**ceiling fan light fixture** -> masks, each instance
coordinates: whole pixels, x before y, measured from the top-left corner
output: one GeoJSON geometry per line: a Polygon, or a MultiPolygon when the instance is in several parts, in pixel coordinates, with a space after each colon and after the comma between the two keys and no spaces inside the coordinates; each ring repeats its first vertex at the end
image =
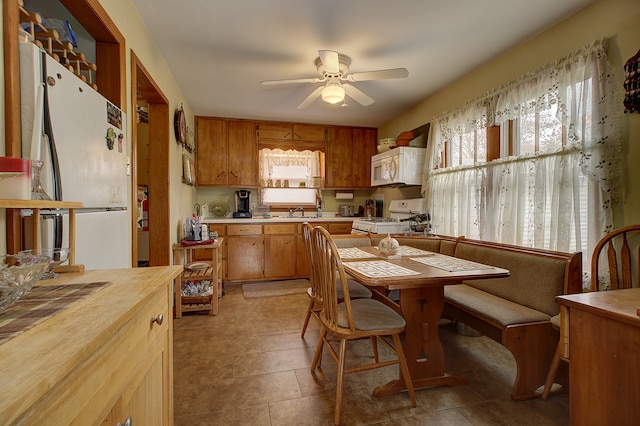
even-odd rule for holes
{"type": "Polygon", "coordinates": [[[345,96],[345,92],[344,88],[337,84],[330,84],[323,88],[321,92],[322,100],[328,103],[335,104],[343,101],[345,96]]]}

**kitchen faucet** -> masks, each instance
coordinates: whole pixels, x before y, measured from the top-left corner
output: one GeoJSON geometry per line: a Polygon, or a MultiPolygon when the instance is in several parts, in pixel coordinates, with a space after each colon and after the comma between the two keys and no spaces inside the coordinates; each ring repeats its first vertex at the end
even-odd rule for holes
{"type": "Polygon", "coordinates": [[[294,213],[298,211],[302,211],[301,212],[302,217],[304,217],[304,208],[301,206],[300,206],[295,209],[289,209],[289,217],[293,217],[294,213]]]}

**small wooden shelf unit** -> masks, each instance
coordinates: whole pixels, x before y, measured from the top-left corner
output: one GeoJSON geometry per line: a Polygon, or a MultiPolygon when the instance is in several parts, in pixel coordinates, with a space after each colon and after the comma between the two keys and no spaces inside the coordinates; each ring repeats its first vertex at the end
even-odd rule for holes
{"type": "Polygon", "coordinates": [[[217,238],[213,244],[186,246],[178,244],[173,245],[173,259],[174,265],[181,265],[185,268],[180,276],[177,277],[174,282],[175,299],[175,318],[181,318],[183,312],[200,311],[208,310],[209,315],[217,315],[219,310],[219,298],[222,297],[223,290],[222,267],[222,248],[223,238],[217,238]],[[203,281],[208,280],[212,282],[213,291],[212,295],[206,296],[184,297],[181,292],[183,283],[189,281],[203,281]],[[187,269],[186,267],[195,260],[194,253],[196,249],[212,249],[212,255],[211,260],[205,261],[211,265],[205,269],[187,269]]]}
{"type": "Polygon", "coordinates": [[[44,210],[65,209],[69,209],[69,258],[67,266],[62,266],[56,269],[57,272],[80,272],[84,270],[84,265],[75,265],[75,209],[79,208],[83,208],[83,203],[79,202],[52,201],[32,200],[0,199],[0,208],[25,209],[31,209],[33,212],[33,249],[39,249],[41,241],[40,236],[41,232],[40,211],[44,210]]]}

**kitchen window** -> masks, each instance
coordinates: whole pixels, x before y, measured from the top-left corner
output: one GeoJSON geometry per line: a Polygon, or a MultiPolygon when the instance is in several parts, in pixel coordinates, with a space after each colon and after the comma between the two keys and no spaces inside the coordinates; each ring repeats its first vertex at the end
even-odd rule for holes
{"type": "Polygon", "coordinates": [[[432,133],[428,156],[428,178],[423,188],[424,195],[429,199],[432,222],[438,233],[561,251],[582,251],[584,270],[588,270],[591,250],[602,235],[613,228],[611,204],[617,195],[621,139],[620,110],[614,78],[607,59],[607,40],[600,40],[502,87],[487,95],[469,102],[432,120],[432,133]],[[492,155],[497,146],[499,155],[492,155]]]}
{"type": "Polygon", "coordinates": [[[298,206],[315,206],[320,197],[322,152],[306,150],[302,151],[292,150],[270,149],[264,148],[259,151],[259,171],[261,204],[267,206],[283,207],[298,206]]]}

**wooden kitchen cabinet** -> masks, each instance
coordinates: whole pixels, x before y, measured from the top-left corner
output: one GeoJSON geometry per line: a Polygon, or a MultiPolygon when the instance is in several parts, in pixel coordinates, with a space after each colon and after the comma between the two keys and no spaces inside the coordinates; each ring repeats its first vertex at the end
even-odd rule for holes
{"type": "Polygon", "coordinates": [[[263,278],[264,262],[264,238],[262,234],[262,225],[250,224],[243,225],[227,225],[227,279],[230,281],[244,281],[259,280],[263,278]]]}
{"type": "Polygon", "coordinates": [[[377,130],[372,128],[353,128],[352,163],[352,183],[354,188],[371,188],[371,157],[377,153],[377,130]]]}
{"type": "Polygon", "coordinates": [[[352,175],[352,150],[353,136],[351,127],[339,127],[331,129],[331,135],[326,143],[326,173],[325,186],[328,188],[352,188],[353,184],[352,175]]]}
{"type": "Polygon", "coordinates": [[[287,141],[291,141],[293,138],[293,124],[285,122],[258,122],[258,139],[282,140],[287,141]]]}
{"type": "Polygon", "coordinates": [[[304,124],[294,123],[293,128],[293,139],[296,141],[317,141],[321,142],[326,140],[326,135],[327,131],[326,126],[309,124],[304,124]]]}
{"type": "Polygon", "coordinates": [[[65,285],[94,282],[107,282],[111,283],[89,297],[76,301],[67,308],[0,345],[0,381],[3,385],[3,396],[0,400],[0,418],[3,424],[95,424],[116,425],[130,418],[133,424],[173,425],[173,362],[172,355],[173,323],[171,318],[172,292],[172,281],[183,269],[178,266],[159,267],[88,271],[75,273],[66,273],[37,285],[65,285]]]}
{"type": "Polygon", "coordinates": [[[578,426],[620,425],[637,425],[640,417],[640,389],[638,382],[640,375],[640,363],[638,357],[640,350],[640,288],[593,292],[558,296],[555,301],[567,308],[569,352],[569,376],[570,424],[578,426]]]}
{"type": "Polygon", "coordinates": [[[227,120],[219,119],[196,117],[196,141],[197,145],[196,164],[196,175],[198,185],[228,185],[228,144],[227,139],[228,131],[227,120]]]}
{"type": "Polygon", "coordinates": [[[255,122],[247,121],[229,121],[228,126],[228,182],[229,186],[254,187],[258,185],[258,154],[256,138],[256,126],[255,122]]]}
{"type": "Polygon", "coordinates": [[[288,224],[274,224],[264,225],[265,245],[264,274],[264,278],[270,279],[277,278],[290,278],[296,275],[296,223],[288,224]]]}
{"type": "Polygon", "coordinates": [[[375,154],[376,148],[377,131],[375,129],[363,128],[337,127],[331,129],[326,145],[326,188],[371,188],[370,168],[371,156],[375,154]]]}
{"type": "Polygon", "coordinates": [[[256,139],[256,125],[254,121],[233,120],[203,117],[196,117],[196,141],[197,145],[196,164],[196,173],[198,186],[234,186],[253,187],[257,186],[258,164],[258,155],[256,139]]]}

